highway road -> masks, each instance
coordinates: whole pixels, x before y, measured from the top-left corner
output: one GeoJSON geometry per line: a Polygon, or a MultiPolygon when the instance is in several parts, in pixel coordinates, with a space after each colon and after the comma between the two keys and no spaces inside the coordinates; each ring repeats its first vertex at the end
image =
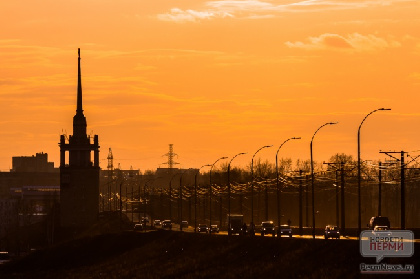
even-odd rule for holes
{"type": "MultiPolygon", "coordinates": [[[[311,239],[314,237],[311,235],[293,235],[292,238],[305,239],[311,239]]],[[[358,237],[348,236],[342,236],[341,235],[340,240],[358,240],[358,237]]],[[[187,228],[183,228],[183,231],[186,232],[190,233],[194,233],[194,228],[190,226],[187,228]]],[[[180,226],[177,224],[173,224],[173,226],[172,230],[176,231],[180,231],[180,226]]],[[[272,238],[272,236],[270,235],[261,236],[257,229],[257,231],[255,235],[257,237],[263,237],[272,238]]],[[[227,235],[227,231],[221,231],[218,233],[212,233],[212,235],[227,235]]],[[[325,240],[323,235],[316,235],[314,239],[318,239],[325,240]]],[[[420,239],[414,239],[413,241],[416,243],[420,243],[420,239]]],[[[290,238],[288,236],[283,236],[282,238],[286,239],[290,238]]],[[[333,241],[336,239],[330,239],[333,241]]],[[[206,233],[202,233],[200,234],[204,234],[206,233]]]]}

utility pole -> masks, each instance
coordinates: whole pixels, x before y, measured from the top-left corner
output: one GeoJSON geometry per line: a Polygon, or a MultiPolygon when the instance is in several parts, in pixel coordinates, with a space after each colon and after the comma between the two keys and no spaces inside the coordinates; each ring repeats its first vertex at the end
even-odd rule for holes
{"type": "Polygon", "coordinates": [[[119,200],[120,206],[119,210],[120,226],[120,230],[122,230],[122,208],[123,204],[122,199],[122,186],[123,182],[121,180],[119,187],[119,200]]]}
{"type": "Polygon", "coordinates": [[[138,188],[138,193],[139,197],[138,208],[137,207],[138,211],[138,223],[142,222],[141,221],[141,217],[140,216],[141,212],[140,208],[141,204],[141,186],[139,181],[138,188]]]}
{"type": "Polygon", "coordinates": [[[383,163],[379,162],[379,166],[378,181],[378,216],[381,216],[381,212],[382,194],[382,164],[383,163]]]}
{"type": "Polygon", "coordinates": [[[171,182],[170,180],[169,191],[169,220],[173,221],[172,220],[172,189],[171,182]]]}
{"type": "Polygon", "coordinates": [[[345,233],[345,170],[344,168],[346,163],[342,161],[339,163],[324,163],[335,168],[336,172],[336,220],[337,226],[341,228],[340,229],[343,236],[345,233]],[[340,209],[339,202],[339,191],[341,193],[340,197],[341,201],[341,225],[340,227],[339,216],[339,207],[340,209]],[[338,181],[338,170],[340,173],[340,186],[339,184],[338,181]],[[334,165],[339,165],[339,168],[338,168],[334,165]],[[339,185],[341,189],[339,190],[339,185]]]}
{"type": "Polygon", "coordinates": [[[335,182],[336,180],[335,187],[336,204],[336,225],[339,226],[339,194],[338,177],[338,169],[336,169],[335,172],[335,182]]]}
{"type": "Polygon", "coordinates": [[[222,209],[223,211],[222,202],[222,196],[223,195],[219,194],[219,199],[220,213],[219,228],[220,230],[222,226],[222,220],[223,222],[222,217],[223,219],[222,214],[222,209]]]}
{"type": "Polygon", "coordinates": [[[113,172],[114,168],[113,163],[113,156],[111,148],[109,148],[109,152],[107,157],[108,163],[107,167],[108,173],[107,171],[108,181],[108,210],[111,211],[111,193],[112,191],[111,184],[113,180],[113,172]]]}
{"type": "Polygon", "coordinates": [[[404,230],[405,228],[405,172],[404,151],[401,151],[401,229],[404,230]]]}
{"type": "Polygon", "coordinates": [[[303,223],[302,216],[303,211],[302,204],[302,170],[299,170],[299,234],[302,235],[303,235],[303,231],[302,224],[303,223]]]}
{"type": "Polygon", "coordinates": [[[268,186],[266,183],[265,188],[265,220],[269,220],[268,215],[268,186]]]}
{"type": "Polygon", "coordinates": [[[180,176],[180,182],[179,191],[180,207],[180,221],[179,219],[180,227],[180,231],[184,230],[182,228],[182,203],[183,199],[182,192],[182,176],[183,172],[180,176]]]}
{"type": "Polygon", "coordinates": [[[378,181],[378,216],[381,216],[382,214],[382,178],[383,176],[381,171],[387,168],[386,166],[394,165],[397,163],[393,162],[384,162],[382,165],[382,162],[379,162],[378,181]]]}
{"type": "Polygon", "coordinates": [[[306,227],[309,227],[309,201],[308,197],[309,189],[309,182],[308,184],[309,176],[307,175],[305,175],[306,181],[305,197],[305,201],[306,205],[305,206],[306,210],[305,214],[306,220],[306,227]]]}
{"type": "MultiPolygon", "coordinates": [[[[335,171],[335,185],[334,183],[335,189],[336,208],[336,225],[339,226],[339,204],[339,192],[338,177],[338,173],[339,169],[335,166],[339,164],[342,166],[343,163],[342,162],[340,163],[336,162],[334,163],[330,162],[328,163],[324,162],[324,164],[328,165],[328,166],[333,168],[335,171]]],[[[342,171],[341,167],[340,169],[342,171]]]]}
{"type": "Polygon", "coordinates": [[[401,229],[404,230],[405,228],[405,174],[404,156],[404,151],[401,151],[401,229]]]}
{"type": "Polygon", "coordinates": [[[401,211],[400,209],[401,215],[401,229],[404,230],[405,228],[405,165],[406,165],[404,161],[405,154],[409,152],[407,152],[402,151],[398,152],[394,151],[389,151],[383,152],[385,151],[381,151],[378,153],[382,153],[398,161],[400,161],[401,173],[400,184],[401,182],[401,211]],[[397,158],[389,154],[394,154],[396,153],[400,153],[400,159],[397,158]]]}
{"type": "Polygon", "coordinates": [[[345,233],[345,183],[344,174],[345,176],[344,167],[345,163],[343,162],[342,161],[340,165],[341,183],[341,232],[343,236],[345,233]]]}

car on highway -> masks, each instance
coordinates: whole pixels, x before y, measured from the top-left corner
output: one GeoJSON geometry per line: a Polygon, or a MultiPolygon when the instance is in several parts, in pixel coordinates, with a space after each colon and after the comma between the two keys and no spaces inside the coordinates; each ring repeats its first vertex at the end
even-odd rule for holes
{"type": "Polygon", "coordinates": [[[218,225],[211,225],[210,228],[210,232],[212,233],[216,232],[214,233],[219,233],[219,229],[218,225]]]}
{"type": "Polygon", "coordinates": [[[172,229],[172,221],[170,220],[164,220],[162,223],[162,228],[165,229],[172,229]]]}
{"type": "Polygon", "coordinates": [[[392,234],[388,226],[375,226],[372,233],[375,235],[382,236],[391,236],[392,234]]]}
{"type": "Polygon", "coordinates": [[[188,221],[181,221],[181,227],[184,228],[188,228],[188,221]]]}
{"type": "Polygon", "coordinates": [[[291,229],[290,225],[284,224],[280,226],[278,234],[278,237],[282,237],[284,235],[291,237],[292,237],[292,227],[291,229]]]}
{"type": "Polygon", "coordinates": [[[5,251],[1,251],[0,254],[0,265],[4,264],[10,261],[10,257],[9,253],[5,251]]]}
{"type": "Polygon", "coordinates": [[[274,237],[275,235],[275,227],[273,221],[263,221],[261,225],[261,236],[267,235],[270,234],[274,237]]]}
{"type": "Polygon", "coordinates": [[[375,226],[374,229],[374,231],[388,231],[389,229],[389,227],[387,226],[375,226]]]}
{"type": "Polygon", "coordinates": [[[142,231],[144,227],[143,224],[139,223],[138,223],[134,225],[134,231],[142,231]]]}
{"type": "Polygon", "coordinates": [[[203,232],[207,233],[209,232],[209,228],[207,224],[199,224],[198,228],[198,232],[203,232]]]}
{"type": "Polygon", "coordinates": [[[162,225],[162,224],[161,220],[154,220],[154,226],[157,227],[162,225]]]}
{"type": "Polygon", "coordinates": [[[324,234],[324,238],[326,239],[330,238],[334,238],[338,239],[340,238],[340,234],[338,226],[328,225],[325,228],[324,234]]]}
{"type": "Polygon", "coordinates": [[[375,226],[388,226],[386,227],[390,228],[390,222],[388,217],[382,216],[374,216],[376,217],[372,217],[367,225],[367,226],[369,229],[374,230],[375,226]]]}

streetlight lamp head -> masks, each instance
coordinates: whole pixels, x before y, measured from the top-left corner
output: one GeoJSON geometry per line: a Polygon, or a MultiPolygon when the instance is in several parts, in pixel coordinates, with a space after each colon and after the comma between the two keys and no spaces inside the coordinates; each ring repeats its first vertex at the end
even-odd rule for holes
{"type": "Polygon", "coordinates": [[[301,137],[294,137],[291,139],[301,139],[301,137]]]}
{"type": "Polygon", "coordinates": [[[228,159],[228,157],[222,157],[219,159],[228,159]]]}
{"type": "Polygon", "coordinates": [[[272,145],[268,145],[264,146],[264,148],[268,148],[274,146],[272,145]]]}
{"type": "Polygon", "coordinates": [[[338,124],[340,122],[329,122],[331,123],[327,123],[330,125],[338,124]]]}
{"type": "Polygon", "coordinates": [[[391,108],[379,108],[381,109],[377,109],[380,110],[384,111],[387,110],[391,110],[391,108]]]}

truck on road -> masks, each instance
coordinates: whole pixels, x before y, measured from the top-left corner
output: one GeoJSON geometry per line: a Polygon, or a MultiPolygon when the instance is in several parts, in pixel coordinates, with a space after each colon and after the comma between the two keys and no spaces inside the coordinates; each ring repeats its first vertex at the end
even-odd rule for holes
{"type": "Polygon", "coordinates": [[[372,230],[376,227],[374,226],[387,226],[389,230],[390,228],[390,222],[388,218],[389,217],[381,216],[371,217],[369,224],[367,224],[368,228],[372,230]]]}
{"type": "Polygon", "coordinates": [[[241,235],[246,233],[247,232],[242,232],[242,227],[244,223],[243,220],[243,215],[237,214],[229,214],[227,215],[228,227],[228,235],[236,234],[240,234],[241,235]]]}

